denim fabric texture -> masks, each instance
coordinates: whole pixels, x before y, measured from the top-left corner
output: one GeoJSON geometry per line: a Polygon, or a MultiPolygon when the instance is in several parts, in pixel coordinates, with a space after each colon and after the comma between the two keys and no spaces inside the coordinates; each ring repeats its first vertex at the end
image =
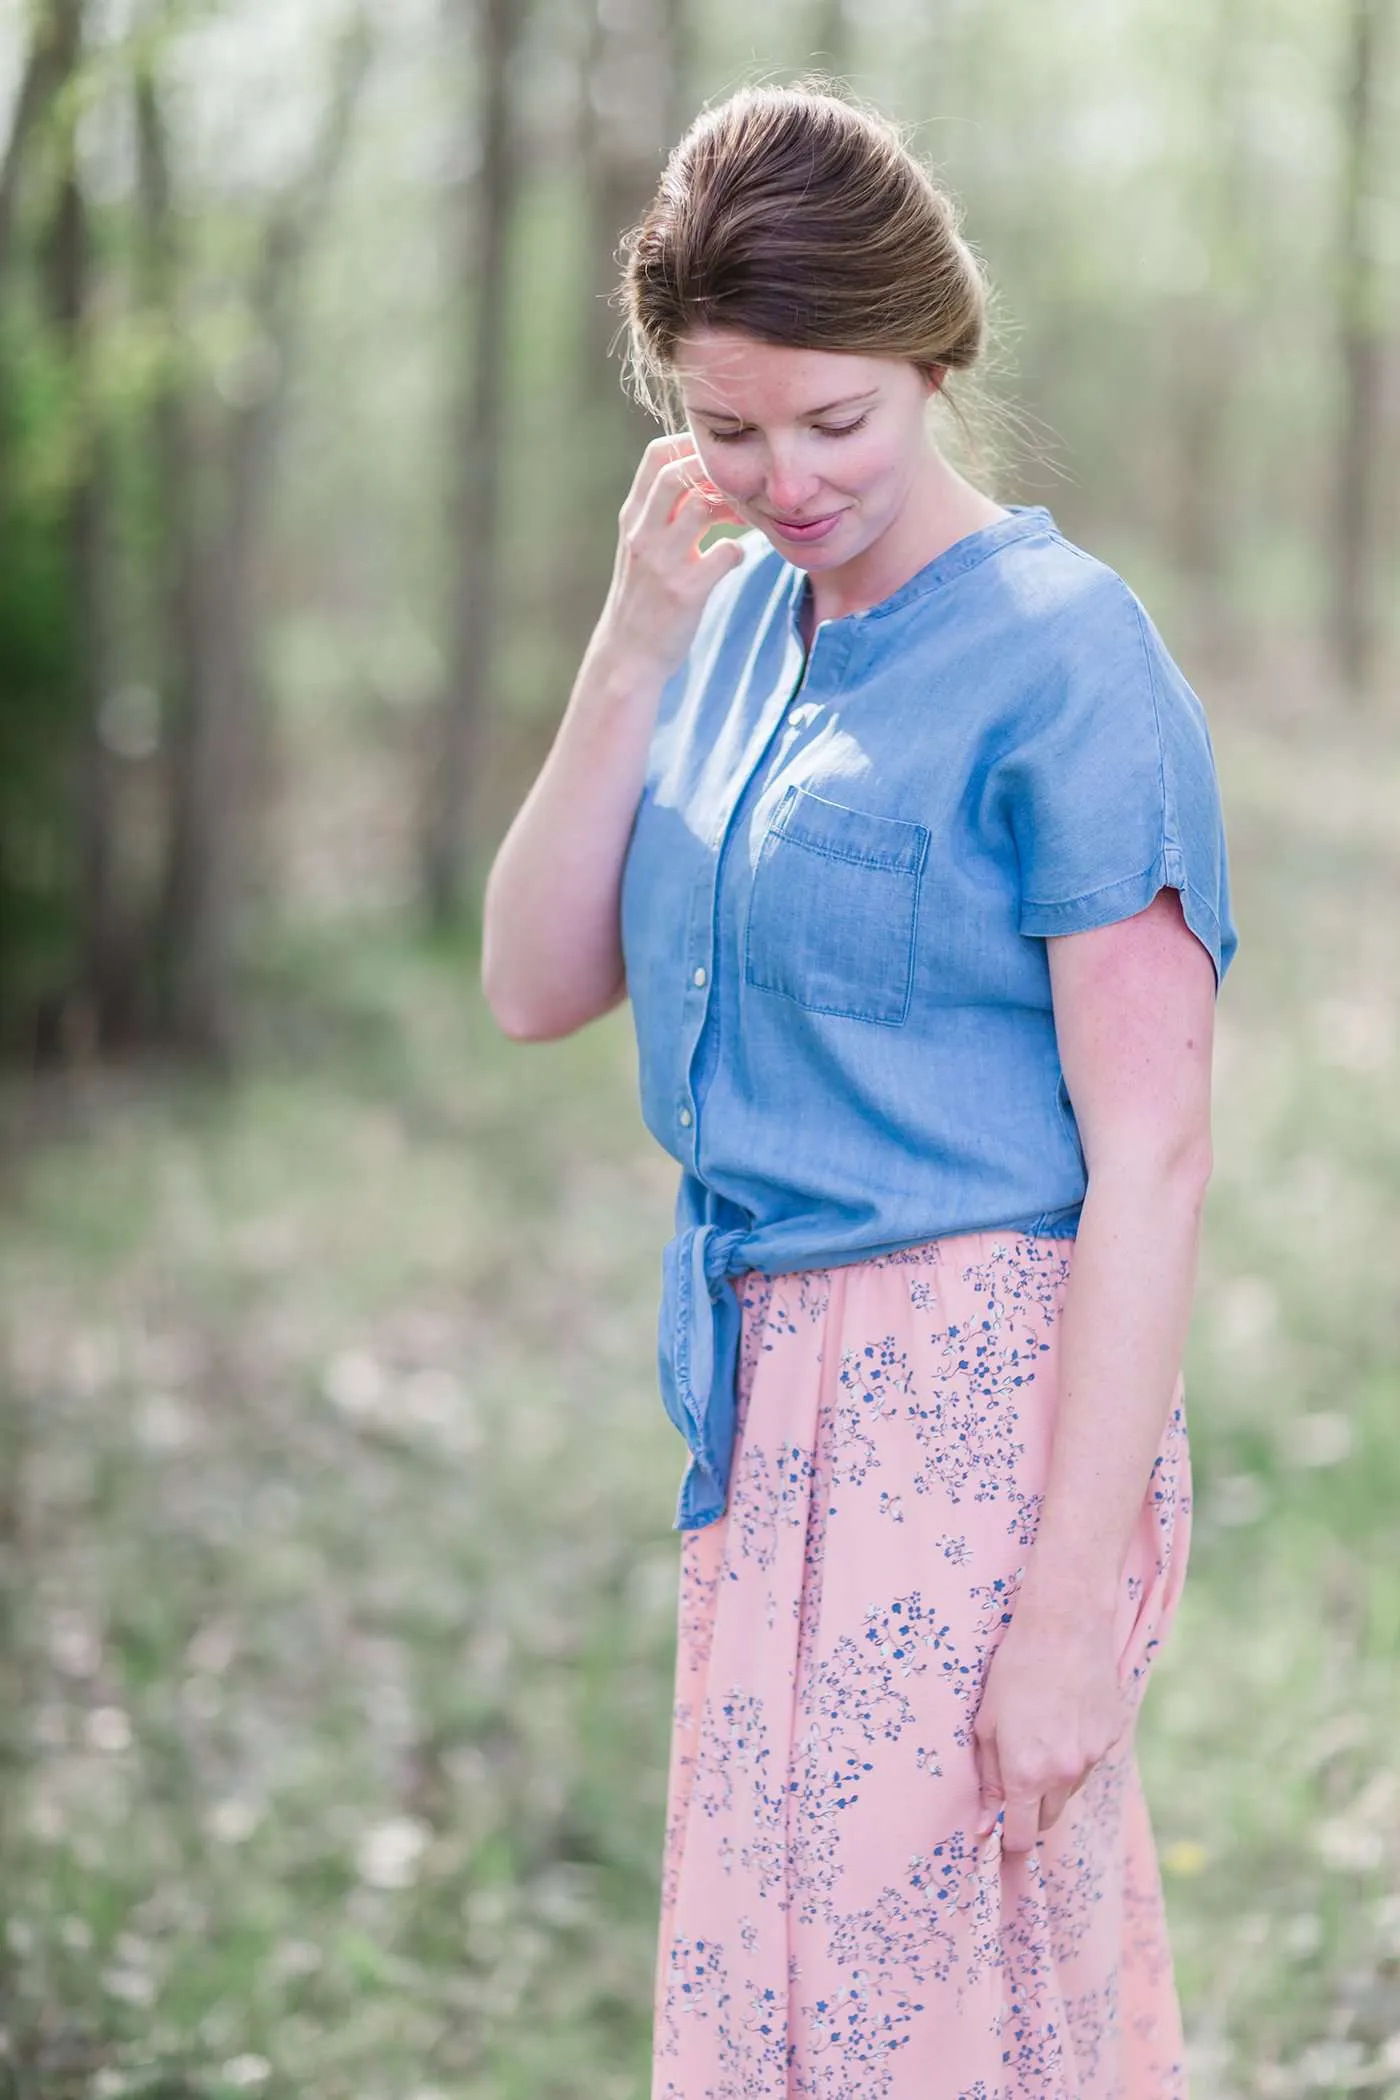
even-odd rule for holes
{"type": "Polygon", "coordinates": [[[664,1250],[657,1350],[662,1399],[689,1448],[675,1528],[700,1528],[724,1513],[734,1430],[739,1275],[832,1266],[979,1228],[1073,1238],[1087,1182],[1083,1154],[1056,1047],[1046,939],[1133,916],[1169,885],[1222,982],[1237,947],[1214,753],[1203,709],[1134,593],[1110,567],[1064,538],[1045,506],[1014,506],[1009,515],[956,541],[875,607],[818,625],[805,659],[799,623],[809,581],[756,531],[743,535],[744,561],[715,587],[687,659],[662,692],[622,877],[622,933],[645,1123],[681,1168],[672,1239],[664,1250]]]}

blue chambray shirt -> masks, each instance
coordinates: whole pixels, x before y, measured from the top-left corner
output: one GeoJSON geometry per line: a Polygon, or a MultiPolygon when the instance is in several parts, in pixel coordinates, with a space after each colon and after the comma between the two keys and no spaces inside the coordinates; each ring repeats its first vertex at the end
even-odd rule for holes
{"type": "Polygon", "coordinates": [[[805,661],[798,623],[808,579],[755,530],[741,537],[744,560],[714,588],[689,654],[661,696],[622,876],[621,929],[646,1125],[681,1167],[673,1237],[664,1250],[657,1358],[663,1402],[690,1447],[674,1527],[703,1527],[725,1511],[734,1434],[741,1303],[728,1280],[751,1268],[771,1273],[846,1263],[974,1228],[1073,1237],[1087,1183],[1084,1158],[1058,1055],[1045,939],[1133,916],[1170,885],[1222,981],[1237,946],[1213,748],[1202,708],[1135,595],[1112,569],[1063,537],[1045,506],[1023,506],[952,544],[877,606],[818,625],[805,661]]]}

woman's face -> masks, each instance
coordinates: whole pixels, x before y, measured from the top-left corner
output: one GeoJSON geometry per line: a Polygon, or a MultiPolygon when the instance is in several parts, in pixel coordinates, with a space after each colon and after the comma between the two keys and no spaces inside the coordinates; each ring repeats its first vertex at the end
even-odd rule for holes
{"type": "Polygon", "coordinates": [[[910,362],[773,345],[734,331],[708,330],[689,333],[678,343],[675,366],[688,421],[705,473],[745,520],[761,530],[781,553],[806,569],[839,567],[872,546],[898,516],[932,449],[923,414],[935,383],[910,362]]]}

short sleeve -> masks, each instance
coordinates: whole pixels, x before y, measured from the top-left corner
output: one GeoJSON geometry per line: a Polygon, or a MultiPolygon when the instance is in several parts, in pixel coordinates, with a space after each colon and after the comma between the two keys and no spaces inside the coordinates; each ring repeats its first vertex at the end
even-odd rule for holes
{"type": "Polygon", "coordinates": [[[1112,591],[1096,590],[1079,603],[1072,632],[1056,650],[1057,664],[1030,710],[1026,733],[1006,760],[1009,811],[1020,869],[1019,932],[1044,937],[1087,930],[1138,914],[1164,886],[1180,892],[1184,918],[1211,955],[1218,990],[1238,945],[1231,915],[1226,842],[1213,749],[1203,708],[1134,595],[1111,571],[1112,591]]]}

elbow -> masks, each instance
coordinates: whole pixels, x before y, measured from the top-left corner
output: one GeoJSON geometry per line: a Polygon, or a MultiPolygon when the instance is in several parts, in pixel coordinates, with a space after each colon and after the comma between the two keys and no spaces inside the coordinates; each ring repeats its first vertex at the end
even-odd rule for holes
{"type": "Polygon", "coordinates": [[[512,1041],[523,1043],[556,1041],[573,1034],[626,997],[625,978],[612,988],[607,995],[582,1005],[564,1006],[557,996],[532,996],[527,988],[502,982],[484,959],[481,976],[482,990],[486,1005],[500,1031],[512,1041]]]}
{"type": "Polygon", "coordinates": [[[506,1037],[519,1041],[536,1039],[538,1030],[534,1023],[536,1019],[520,1000],[518,989],[503,981],[501,971],[495,959],[493,945],[488,935],[483,941],[480,969],[480,988],[487,1008],[497,1026],[506,1037]]]}
{"type": "Polygon", "coordinates": [[[525,1043],[551,1040],[568,1031],[555,1025],[554,1019],[537,1005],[521,997],[519,989],[504,985],[483,964],[481,984],[486,1006],[501,1033],[512,1041],[525,1043]]]}
{"type": "MultiPolygon", "coordinates": [[[[540,1043],[557,1041],[577,1032],[606,1008],[602,1007],[585,1012],[565,1014],[540,1010],[516,1009],[487,1000],[487,1004],[499,1028],[506,1037],[517,1043],[540,1043]]],[[[619,1003],[614,999],[609,1004],[619,1003]]]]}
{"type": "Polygon", "coordinates": [[[508,1039],[522,1043],[551,1041],[567,1037],[626,997],[626,978],[620,955],[593,963],[586,952],[562,952],[559,946],[517,938],[510,921],[494,913],[489,881],[483,915],[479,980],[484,1001],[496,1025],[508,1039]]]}
{"type": "Polygon", "coordinates": [[[505,1037],[514,1042],[524,1043],[552,1040],[553,1031],[541,1026],[535,1017],[520,1015],[488,998],[487,1005],[498,1028],[505,1037]]]}

